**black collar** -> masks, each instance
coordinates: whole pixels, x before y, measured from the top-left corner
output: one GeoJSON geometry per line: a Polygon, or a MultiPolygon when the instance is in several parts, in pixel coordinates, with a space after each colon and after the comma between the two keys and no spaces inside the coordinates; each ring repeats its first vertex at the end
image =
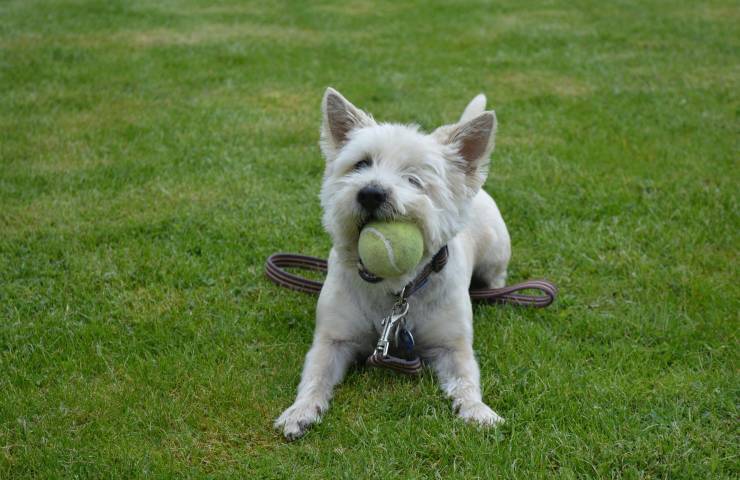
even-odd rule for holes
{"type": "MultiPolygon", "coordinates": [[[[425,286],[431,274],[441,271],[446,265],[448,258],[448,248],[446,244],[434,255],[430,262],[426,264],[422,270],[412,281],[405,285],[399,295],[404,300],[425,286]]],[[[375,275],[368,271],[360,261],[358,264],[358,272],[360,277],[365,281],[371,283],[378,283],[384,280],[384,279],[375,275]]]]}

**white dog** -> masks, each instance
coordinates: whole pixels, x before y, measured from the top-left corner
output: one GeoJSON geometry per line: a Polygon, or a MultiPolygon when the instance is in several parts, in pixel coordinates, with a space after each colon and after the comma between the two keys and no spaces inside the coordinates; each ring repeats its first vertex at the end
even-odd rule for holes
{"type": "Polygon", "coordinates": [[[479,380],[479,368],[472,349],[473,335],[472,309],[468,289],[472,279],[486,287],[504,286],[510,253],[510,237],[494,200],[481,188],[486,178],[496,130],[496,117],[494,111],[485,111],[486,99],[481,93],[471,101],[456,124],[443,126],[428,135],[415,126],[378,123],[368,114],[356,108],[335,90],[328,88],[322,101],[323,121],[320,146],[327,162],[320,198],[324,212],[323,223],[333,241],[327,277],[318,301],[315,333],[312,346],[306,357],[296,400],[274,423],[289,440],[299,438],[327,410],[334,386],[341,381],[351,363],[372,353],[382,329],[381,321],[393,307],[399,293],[444,246],[448,246],[448,262],[442,270],[431,275],[424,289],[410,297],[406,325],[416,339],[416,352],[436,371],[443,390],[452,400],[453,408],[462,419],[484,426],[498,425],[504,420],[482,401],[479,380]],[[358,239],[361,228],[371,219],[392,219],[411,220],[423,230],[425,254],[416,270],[403,277],[369,284],[358,273],[358,239]]]}

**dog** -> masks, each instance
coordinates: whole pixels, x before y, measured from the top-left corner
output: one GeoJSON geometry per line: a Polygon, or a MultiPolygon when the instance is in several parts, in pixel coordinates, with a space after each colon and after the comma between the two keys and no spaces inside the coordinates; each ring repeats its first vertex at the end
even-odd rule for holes
{"type": "Polygon", "coordinates": [[[434,371],[456,414],[464,420],[485,427],[500,425],[504,420],[482,401],[478,365],[474,355],[472,306],[468,291],[471,281],[489,288],[504,287],[511,251],[509,234],[495,201],[482,188],[487,175],[497,127],[495,111],[486,111],[486,96],[479,94],[467,105],[458,123],[442,126],[427,135],[418,126],[376,122],[371,115],[359,109],[330,87],[323,96],[320,145],[326,164],[320,196],[323,213],[323,224],[333,243],[328,262],[328,273],[318,301],[313,344],[307,354],[296,399],[273,423],[289,441],[299,438],[327,411],[333,390],[353,362],[372,353],[382,329],[381,321],[393,307],[400,291],[419,274],[441,248],[447,245],[448,263],[438,272],[430,275],[425,288],[409,298],[406,326],[416,339],[416,352],[434,371]],[[417,269],[401,277],[370,284],[358,274],[358,240],[361,228],[370,220],[410,220],[422,229],[425,253],[417,269]]]}

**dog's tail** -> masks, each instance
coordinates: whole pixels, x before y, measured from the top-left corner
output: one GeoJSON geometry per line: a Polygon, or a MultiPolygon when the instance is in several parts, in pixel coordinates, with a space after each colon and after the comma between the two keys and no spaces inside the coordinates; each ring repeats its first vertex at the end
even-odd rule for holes
{"type": "Polygon", "coordinates": [[[484,94],[481,93],[471,100],[465,109],[460,119],[459,123],[463,123],[473,119],[485,111],[487,100],[484,94]]]}

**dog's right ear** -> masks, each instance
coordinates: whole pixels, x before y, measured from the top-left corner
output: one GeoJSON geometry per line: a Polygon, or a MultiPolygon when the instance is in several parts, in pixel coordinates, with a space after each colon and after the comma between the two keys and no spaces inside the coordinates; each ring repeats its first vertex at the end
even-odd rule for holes
{"type": "Polygon", "coordinates": [[[376,125],[371,116],[353,105],[334,89],[330,87],[325,92],[322,103],[323,121],[322,123],[320,145],[327,162],[332,162],[347,141],[351,131],[367,126],[376,125]]]}

